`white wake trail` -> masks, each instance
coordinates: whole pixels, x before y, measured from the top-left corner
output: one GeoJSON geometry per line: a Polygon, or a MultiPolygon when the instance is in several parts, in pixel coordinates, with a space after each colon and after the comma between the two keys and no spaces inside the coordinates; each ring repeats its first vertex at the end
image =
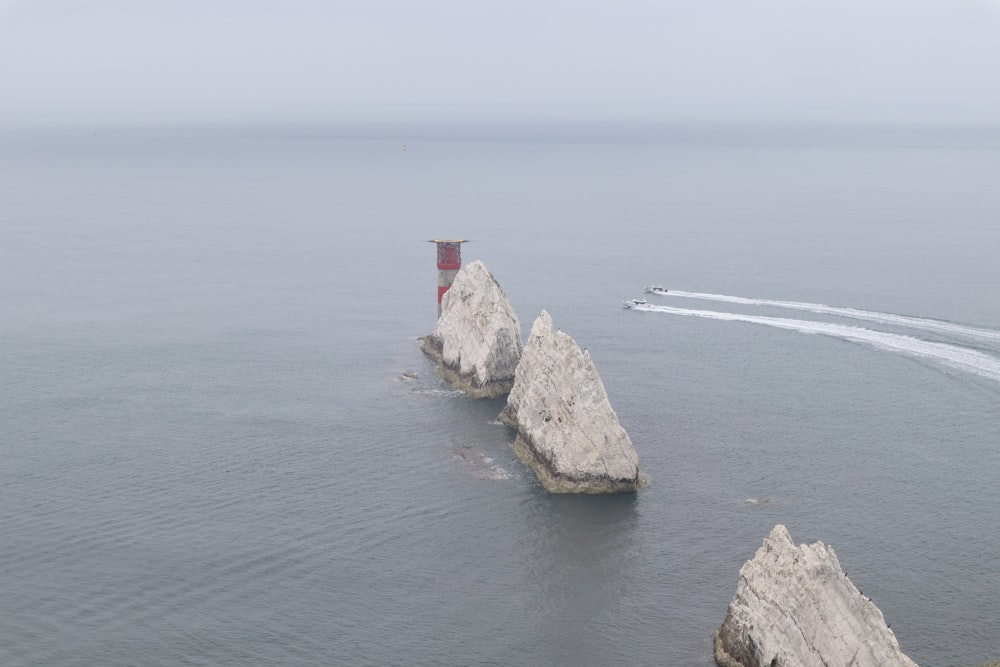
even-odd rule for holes
{"type": "Polygon", "coordinates": [[[934,360],[956,369],[971,373],[1000,382],[1000,358],[983,352],[955,345],[924,340],[915,337],[832,323],[711,311],[686,309],[646,304],[635,306],[636,310],[727,321],[745,322],[805,333],[824,335],[869,345],[878,349],[934,360]]]}
{"type": "Polygon", "coordinates": [[[1000,341],[1000,331],[963,325],[940,320],[849,308],[830,306],[824,304],[751,298],[716,294],[670,290],[665,296],[672,296],[756,306],[765,306],[824,314],[889,325],[893,325],[981,340],[1000,341]]]}

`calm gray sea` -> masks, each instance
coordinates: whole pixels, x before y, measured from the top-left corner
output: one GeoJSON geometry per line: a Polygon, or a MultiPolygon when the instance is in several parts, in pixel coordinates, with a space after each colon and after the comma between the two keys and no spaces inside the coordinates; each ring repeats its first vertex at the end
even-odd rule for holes
{"type": "Polygon", "coordinates": [[[0,152],[0,665],[712,665],[712,637],[736,588],[739,570],[776,523],[785,523],[796,541],[831,543],[853,582],[881,608],[906,653],[923,666],[955,666],[1000,659],[1000,150],[995,142],[762,141],[556,142],[535,141],[343,140],[319,131],[92,131],[3,134],[0,152]],[[510,433],[494,421],[503,401],[474,402],[448,389],[419,350],[416,338],[435,327],[436,267],[431,237],[468,237],[464,260],[483,259],[507,292],[526,331],[543,308],[592,355],[651,484],[635,497],[557,497],[546,494],[512,454],[510,433]],[[647,311],[625,311],[620,304],[654,282],[681,294],[650,297],[647,311]]]}

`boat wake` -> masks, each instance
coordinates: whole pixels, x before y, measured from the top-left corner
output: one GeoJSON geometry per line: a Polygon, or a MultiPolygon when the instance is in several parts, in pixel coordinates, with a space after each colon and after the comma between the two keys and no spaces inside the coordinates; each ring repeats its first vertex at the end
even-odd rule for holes
{"type": "Polygon", "coordinates": [[[671,290],[664,295],[670,296],[754,306],[763,306],[802,311],[835,316],[887,325],[892,325],[983,341],[1000,341],[1000,331],[954,323],[930,318],[925,318],[851,308],[839,307],[803,302],[750,298],[716,294],[671,290]]]}
{"type": "MultiPolygon", "coordinates": [[[[909,356],[933,360],[952,368],[971,373],[1000,382],[1000,358],[987,353],[953,344],[930,341],[911,336],[834,323],[681,308],[645,304],[632,307],[636,310],[727,321],[744,322],[804,333],[824,335],[868,345],[877,349],[905,354],[909,356]]],[[[935,319],[927,321],[937,323],[935,319]]],[[[949,323],[940,322],[943,326],[949,323]]]]}

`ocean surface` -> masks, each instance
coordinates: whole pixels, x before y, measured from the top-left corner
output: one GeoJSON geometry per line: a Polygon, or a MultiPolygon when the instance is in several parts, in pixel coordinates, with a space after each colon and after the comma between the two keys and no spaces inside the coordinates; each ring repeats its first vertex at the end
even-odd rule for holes
{"type": "Polygon", "coordinates": [[[0,143],[0,665],[712,665],[712,640],[738,584],[738,572],[777,522],[787,525],[795,541],[832,544],[852,581],[880,607],[906,654],[925,667],[966,665],[1000,659],[1000,148],[996,141],[761,140],[572,141],[406,138],[356,140],[316,130],[6,132],[0,143]],[[482,259],[504,288],[527,331],[542,308],[591,355],[651,484],[634,497],[560,497],[547,494],[514,457],[510,432],[495,421],[504,401],[473,401],[449,389],[419,350],[417,338],[435,328],[437,276],[432,238],[467,237],[463,260],[482,259]],[[621,300],[644,296],[648,307],[625,311],[621,300]],[[672,290],[666,297],[642,294],[654,282],[672,290]]]}

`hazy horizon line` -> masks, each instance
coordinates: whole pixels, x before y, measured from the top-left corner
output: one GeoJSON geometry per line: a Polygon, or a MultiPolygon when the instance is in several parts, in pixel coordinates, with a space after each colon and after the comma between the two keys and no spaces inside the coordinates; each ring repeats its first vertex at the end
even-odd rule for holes
{"type": "Polygon", "coordinates": [[[0,123],[0,135],[52,135],[67,136],[128,135],[134,133],[152,133],[203,136],[207,135],[289,139],[399,141],[481,141],[669,143],[756,143],[780,141],[795,143],[885,142],[893,144],[916,141],[1000,144],[1000,124],[946,123],[773,120],[705,120],[541,119],[492,120],[484,119],[366,120],[351,119],[324,121],[275,120],[271,121],[167,121],[30,123],[22,122],[0,123]]]}

